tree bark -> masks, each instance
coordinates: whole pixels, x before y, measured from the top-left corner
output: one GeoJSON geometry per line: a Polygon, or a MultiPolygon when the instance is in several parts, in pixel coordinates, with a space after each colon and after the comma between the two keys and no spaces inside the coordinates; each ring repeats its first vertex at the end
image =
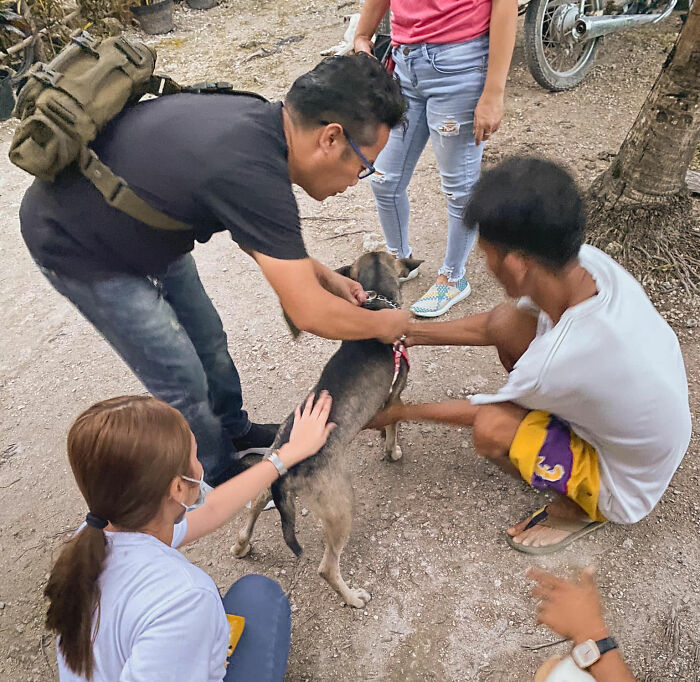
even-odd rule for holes
{"type": "Polygon", "coordinates": [[[617,202],[643,204],[663,203],[672,197],[684,194],[686,173],[700,139],[700,0],[696,0],[669,55],[637,118],[609,169],[596,180],[591,190],[591,196],[609,207],[617,202]]]}

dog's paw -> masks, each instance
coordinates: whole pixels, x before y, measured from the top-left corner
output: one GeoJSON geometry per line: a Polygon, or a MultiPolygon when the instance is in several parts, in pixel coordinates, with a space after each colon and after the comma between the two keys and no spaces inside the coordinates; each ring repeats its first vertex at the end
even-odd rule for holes
{"type": "Polygon", "coordinates": [[[397,444],[394,449],[394,450],[389,452],[389,457],[392,461],[396,461],[402,458],[403,455],[401,447],[397,444]]]}
{"type": "Polygon", "coordinates": [[[360,588],[356,589],[349,589],[345,599],[347,604],[355,608],[363,608],[371,599],[370,593],[360,588]]]}
{"type": "Polygon", "coordinates": [[[239,539],[233,547],[233,553],[236,558],[242,558],[246,556],[250,551],[251,547],[250,542],[246,541],[242,542],[239,539]]]}

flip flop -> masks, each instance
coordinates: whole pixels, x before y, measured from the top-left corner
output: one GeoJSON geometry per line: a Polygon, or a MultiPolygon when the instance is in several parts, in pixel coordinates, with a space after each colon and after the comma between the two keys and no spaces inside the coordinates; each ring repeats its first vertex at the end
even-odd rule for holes
{"type": "Polygon", "coordinates": [[[537,525],[549,520],[548,526],[559,530],[570,531],[569,535],[559,542],[544,546],[531,546],[516,542],[512,536],[506,534],[506,541],[514,550],[533,555],[542,555],[557,552],[578,539],[592,532],[607,523],[607,521],[599,522],[594,521],[586,522],[578,522],[548,517],[546,505],[532,514],[523,530],[527,530],[537,525]]]}

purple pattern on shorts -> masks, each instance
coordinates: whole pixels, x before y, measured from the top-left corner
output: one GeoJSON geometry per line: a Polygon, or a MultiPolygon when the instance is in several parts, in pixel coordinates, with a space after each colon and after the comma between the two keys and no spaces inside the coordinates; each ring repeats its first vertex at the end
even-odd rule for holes
{"type": "Polygon", "coordinates": [[[570,430],[566,423],[552,416],[547,427],[547,435],[538,455],[531,483],[534,488],[541,490],[550,489],[563,495],[567,494],[567,484],[572,472],[573,456],[570,445],[570,430]],[[549,476],[545,477],[537,472],[538,468],[549,472],[549,476]]]}

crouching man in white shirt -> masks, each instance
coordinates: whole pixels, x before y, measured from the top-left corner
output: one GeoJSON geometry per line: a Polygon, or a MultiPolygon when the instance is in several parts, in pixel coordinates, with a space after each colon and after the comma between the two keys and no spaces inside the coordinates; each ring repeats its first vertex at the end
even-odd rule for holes
{"type": "Polygon", "coordinates": [[[446,322],[412,323],[407,340],[408,345],[493,345],[510,376],[498,393],[442,403],[393,406],[367,425],[374,428],[404,420],[427,420],[472,427],[476,451],[537,488],[559,493],[558,500],[508,529],[507,541],[516,549],[532,554],[552,553],[607,522],[631,524],[648,515],[662,496],[688,447],[691,431],[686,374],[678,340],[634,278],[604,252],[584,244],[585,216],[582,199],[572,178],[554,163],[535,158],[511,158],[484,174],[476,186],[465,216],[465,225],[478,224],[480,245],[486,255],[488,267],[516,304],[505,303],[488,312],[446,322]]]}

